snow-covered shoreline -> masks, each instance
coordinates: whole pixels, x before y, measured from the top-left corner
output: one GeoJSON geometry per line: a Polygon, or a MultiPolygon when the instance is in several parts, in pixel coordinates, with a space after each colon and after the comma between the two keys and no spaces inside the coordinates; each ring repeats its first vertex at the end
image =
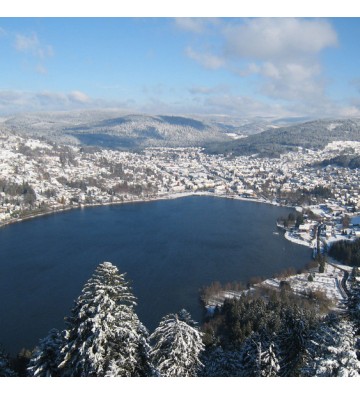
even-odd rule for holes
{"type": "Polygon", "coordinates": [[[96,207],[127,204],[134,203],[145,203],[149,202],[165,200],[169,200],[193,196],[207,196],[219,198],[224,198],[236,200],[247,201],[257,203],[262,203],[279,206],[273,202],[251,198],[247,198],[239,196],[229,195],[223,195],[215,194],[211,192],[179,192],[177,193],[171,193],[164,195],[159,195],[157,196],[139,199],[135,199],[123,201],[98,203],[86,204],[75,206],[65,206],[60,208],[54,208],[50,211],[43,212],[39,213],[30,214],[25,217],[16,218],[0,223],[0,228],[4,226],[44,216],[61,213],[72,210],[89,208],[92,207],[96,207]]]}
{"type": "Polygon", "coordinates": [[[287,231],[286,231],[284,235],[284,236],[288,241],[301,245],[305,246],[309,248],[314,248],[314,246],[310,243],[305,240],[303,240],[296,238],[291,235],[291,232],[287,231]]]}
{"type": "MultiPolygon", "coordinates": [[[[57,214],[72,210],[83,209],[94,207],[98,207],[136,203],[143,203],[183,198],[193,196],[208,196],[218,198],[223,198],[248,202],[267,204],[274,206],[280,206],[294,209],[294,206],[282,206],[276,202],[263,199],[247,198],[237,195],[225,195],[215,194],[211,192],[180,192],[176,193],[172,193],[139,199],[135,199],[119,202],[107,202],[101,203],[85,204],[73,207],[74,206],[69,206],[54,208],[50,211],[33,214],[25,217],[13,219],[0,223],[0,228],[9,225],[45,216],[57,214]]],[[[301,240],[291,237],[290,233],[286,230],[284,236],[288,241],[305,246],[309,248],[314,248],[310,244],[303,240],[301,240]]]]}

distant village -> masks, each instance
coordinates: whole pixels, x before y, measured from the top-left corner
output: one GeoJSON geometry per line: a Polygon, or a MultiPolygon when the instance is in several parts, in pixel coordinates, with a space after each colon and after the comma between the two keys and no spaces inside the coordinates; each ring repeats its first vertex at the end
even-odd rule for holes
{"type": "MultiPolygon", "coordinates": [[[[26,139],[20,136],[0,132],[0,224],[2,225],[37,215],[91,205],[99,205],[169,198],[197,194],[203,194],[240,199],[247,199],[279,205],[292,206],[302,213],[301,222],[286,224],[286,238],[316,249],[319,238],[322,249],[328,243],[341,238],[355,238],[360,236],[360,170],[330,165],[326,166],[318,165],[325,159],[329,159],[349,150],[360,153],[360,142],[339,142],[328,144],[325,149],[316,151],[300,148],[295,152],[288,153],[277,158],[263,158],[255,156],[239,156],[209,155],[201,148],[150,148],[138,153],[71,145],[61,145],[38,139],[26,139]]],[[[280,221],[279,226],[284,227],[284,220],[280,221]]]]}

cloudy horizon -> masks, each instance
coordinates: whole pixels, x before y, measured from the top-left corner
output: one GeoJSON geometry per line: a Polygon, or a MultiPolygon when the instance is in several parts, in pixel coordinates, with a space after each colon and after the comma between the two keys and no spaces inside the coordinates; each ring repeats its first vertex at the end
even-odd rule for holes
{"type": "Polygon", "coordinates": [[[356,39],[360,30],[360,19],[354,18],[0,18],[0,41],[2,56],[0,67],[2,81],[0,91],[0,115],[5,116],[20,112],[62,111],[88,109],[120,109],[124,111],[154,114],[215,114],[242,117],[300,117],[319,118],[360,116],[360,78],[358,52],[360,45],[356,39]]]}

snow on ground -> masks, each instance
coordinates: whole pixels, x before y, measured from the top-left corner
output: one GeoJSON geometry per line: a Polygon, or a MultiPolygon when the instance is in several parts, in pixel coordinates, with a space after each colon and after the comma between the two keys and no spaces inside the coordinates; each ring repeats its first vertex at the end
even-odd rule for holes
{"type": "Polygon", "coordinates": [[[350,273],[352,272],[353,268],[352,266],[347,265],[343,264],[328,256],[327,257],[327,262],[328,262],[332,265],[338,268],[346,271],[350,273]]]}
{"type": "Polygon", "coordinates": [[[327,144],[324,150],[325,151],[337,151],[341,148],[344,149],[348,148],[352,148],[356,151],[354,152],[360,152],[360,142],[356,141],[334,141],[328,144],[327,144]]]}
{"type": "Polygon", "coordinates": [[[29,146],[31,149],[40,148],[50,149],[53,148],[49,144],[41,142],[42,141],[32,139],[28,139],[25,143],[25,145],[29,146]]]}
{"type": "Polygon", "coordinates": [[[298,235],[288,231],[286,231],[284,237],[288,240],[294,243],[306,246],[306,247],[313,248],[314,246],[314,242],[309,234],[305,234],[300,238],[298,235]]]}
{"type": "Polygon", "coordinates": [[[342,240],[346,240],[348,241],[357,239],[356,238],[355,236],[351,237],[350,237],[347,235],[336,234],[335,236],[328,237],[326,240],[326,244],[329,245],[330,245],[335,242],[342,240]]]}
{"type": "Polygon", "coordinates": [[[208,301],[206,306],[205,306],[208,313],[210,313],[214,310],[216,306],[221,306],[224,302],[225,298],[226,299],[240,298],[242,294],[246,294],[250,290],[236,291],[226,290],[228,291],[222,291],[217,294],[212,296],[208,301]]]}
{"type": "Polygon", "coordinates": [[[330,131],[334,130],[337,126],[341,126],[340,125],[339,123],[330,123],[327,127],[328,130],[330,131]]]}
{"type": "Polygon", "coordinates": [[[226,135],[236,140],[237,139],[239,139],[247,137],[246,135],[241,135],[234,133],[226,133],[226,135]]]}
{"type": "MultiPolygon", "coordinates": [[[[320,291],[325,293],[328,298],[339,304],[345,300],[346,296],[340,284],[343,276],[343,271],[340,269],[328,263],[326,266],[324,273],[312,273],[313,281],[308,281],[309,273],[300,274],[288,277],[285,279],[289,284],[294,293],[303,294],[310,291],[320,291]]],[[[267,279],[262,284],[272,287],[280,287],[280,279],[267,279]]],[[[348,270],[348,267],[343,267],[343,269],[348,270]]]]}
{"type": "MultiPolygon", "coordinates": [[[[259,284],[255,285],[255,288],[263,287],[279,289],[281,281],[284,280],[288,282],[291,288],[295,293],[303,295],[312,291],[319,291],[324,293],[328,298],[332,300],[337,308],[342,308],[343,303],[346,298],[346,295],[341,286],[341,282],[343,275],[343,269],[348,271],[352,268],[344,265],[333,265],[327,262],[324,273],[312,272],[313,281],[309,281],[308,277],[310,273],[306,273],[290,276],[283,279],[279,278],[271,278],[266,280],[259,284]]],[[[211,297],[208,301],[206,308],[209,314],[217,306],[221,306],[226,298],[239,298],[244,293],[248,292],[248,290],[242,291],[228,291],[223,291],[211,297]]]]}
{"type": "Polygon", "coordinates": [[[318,207],[311,207],[310,209],[314,214],[319,216],[322,217],[328,216],[328,214],[322,209],[318,207]]]}

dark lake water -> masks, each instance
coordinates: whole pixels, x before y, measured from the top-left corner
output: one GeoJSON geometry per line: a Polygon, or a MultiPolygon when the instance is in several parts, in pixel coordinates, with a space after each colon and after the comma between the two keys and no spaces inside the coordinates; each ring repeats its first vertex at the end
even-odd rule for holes
{"type": "Polygon", "coordinates": [[[80,294],[83,286],[100,262],[109,261],[116,265],[121,272],[126,272],[138,301],[137,314],[150,331],[154,329],[162,316],[186,308],[196,320],[201,321],[203,312],[199,300],[199,288],[212,282],[246,281],[253,276],[271,276],[291,266],[297,268],[303,267],[310,260],[310,249],[288,242],[281,233],[277,236],[276,217],[287,215],[289,209],[257,203],[218,198],[193,196],[179,199],[90,208],[42,217],[16,224],[0,229],[0,340],[7,352],[16,353],[23,347],[31,348],[54,327],[64,329],[64,316],[70,314],[74,299],[80,294]]]}

